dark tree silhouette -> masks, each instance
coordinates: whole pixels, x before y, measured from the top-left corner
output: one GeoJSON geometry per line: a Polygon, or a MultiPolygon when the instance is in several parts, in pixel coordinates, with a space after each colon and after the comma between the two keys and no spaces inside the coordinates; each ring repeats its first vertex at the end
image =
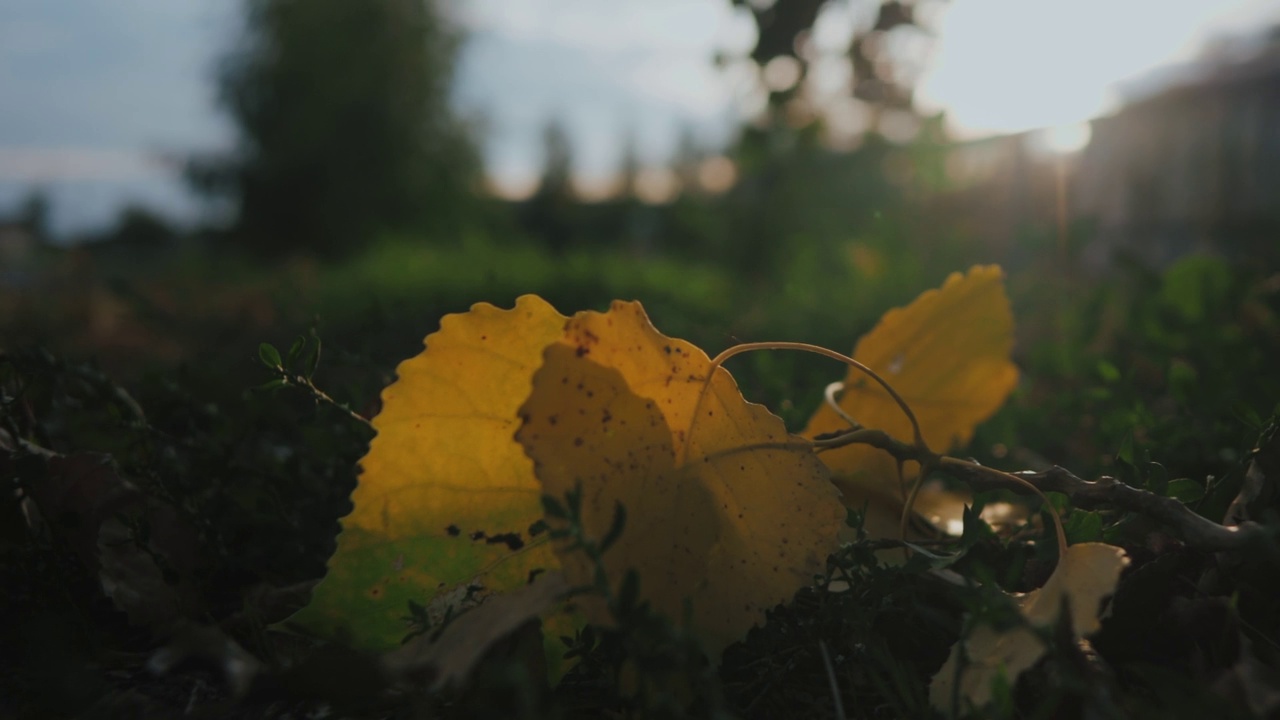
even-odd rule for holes
{"type": "Polygon", "coordinates": [[[38,242],[44,243],[50,241],[50,228],[51,204],[47,191],[40,189],[36,189],[29,192],[19,207],[16,218],[25,231],[38,242]]]}
{"type": "Polygon", "coordinates": [[[336,256],[354,250],[387,231],[441,234],[455,229],[464,218],[479,167],[478,156],[468,132],[447,104],[457,40],[432,0],[245,0],[248,36],[227,59],[219,77],[221,100],[240,129],[240,148],[233,157],[193,162],[190,175],[198,188],[227,194],[238,204],[238,222],[233,236],[260,254],[277,256],[299,252],[336,256]]]}
{"type": "Polygon", "coordinates": [[[523,209],[523,223],[530,232],[541,239],[548,248],[557,253],[562,253],[574,243],[574,216],[579,201],[573,183],[573,163],[572,146],[564,126],[557,120],[552,120],[543,129],[543,171],[538,187],[523,209]]]}

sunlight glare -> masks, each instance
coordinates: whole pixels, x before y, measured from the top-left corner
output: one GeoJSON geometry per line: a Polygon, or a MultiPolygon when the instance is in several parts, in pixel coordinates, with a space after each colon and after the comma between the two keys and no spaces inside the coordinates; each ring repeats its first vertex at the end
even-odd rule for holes
{"type": "Polygon", "coordinates": [[[680,183],[674,172],[668,168],[660,167],[648,167],[640,170],[635,180],[635,192],[638,199],[647,204],[655,205],[668,203],[674,199],[680,190],[680,183]]]}
{"type": "Polygon", "coordinates": [[[766,87],[773,92],[785,92],[794,87],[801,77],[802,71],[802,66],[799,60],[790,56],[779,56],[770,60],[763,69],[762,77],[766,87]]]}
{"type": "Polygon", "coordinates": [[[1058,154],[1068,154],[1076,152],[1088,145],[1092,132],[1092,126],[1087,122],[1080,122],[1046,128],[1038,133],[1038,144],[1048,151],[1058,154]]]}
{"type": "Polygon", "coordinates": [[[698,184],[707,192],[714,194],[720,194],[730,189],[737,182],[737,168],[732,160],[724,156],[713,156],[703,161],[698,168],[698,184]]]}
{"type": "Polygon", "coordinates": [[[1212,32],[1232,29],[1237,18],[1260,14],[1266,2],[1253,0],[1207,3],[1196,0],[1081,0],[1073,4],[1052,0],[984,0],[977,2],[951,3],[942,11],[937,34],[938,44],[919,89],[922,107],[947,110],[949,123],[964,137],[1073,125],[1115,110],[1124,100],[1120,88],[1163,65],[1193,61],[1212,32]]]}

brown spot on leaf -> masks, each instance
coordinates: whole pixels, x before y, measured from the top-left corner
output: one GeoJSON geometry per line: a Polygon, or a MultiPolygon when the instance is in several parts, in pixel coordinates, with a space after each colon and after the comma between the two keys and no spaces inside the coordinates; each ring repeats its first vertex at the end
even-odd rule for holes
{"type": "Polygon", "coordinates": [[[518,550],[524,547],[524,542],[520,537],[518,533],[510,532],[491,536],[486,539],[486,543],[491,545],[496,544],[504,544],[512,551],[518,550]]]}

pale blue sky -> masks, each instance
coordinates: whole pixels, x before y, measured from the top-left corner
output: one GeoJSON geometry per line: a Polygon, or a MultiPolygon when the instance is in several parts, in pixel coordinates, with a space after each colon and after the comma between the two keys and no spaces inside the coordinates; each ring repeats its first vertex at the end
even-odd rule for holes
{"type": "MultiPolygon", "coordinates": [[[[53,195],[56,230],[65,233],[103,225],[128,201],[137,201],[190,220],[200,205],[185,192],[168,157],[231,146],[235,133],[215,107],[212,79],[217,58],[235,39],[238,3],[234,0],[0,0],[0,214],[34,185],[46,187],[53,195]]],[[[685,126],[709,144],[724,143],[741,117],[761,100],[753,79],[740,68],[719,72],[710,61],[716,50],[743,51],[753,42],[752,23],[723,0],[457,0],[454,11],[469,32],[458,76],[457,101],[463,111],[486,118],[486,160],[503,186],[516,189],[531,182],[540,161],[539,130],[551,115],[563,117],[574,139],[582,173],[589,180],[602,180],[616,167],[622,135],[633,132],[644,158],[657,164],[670,155],[685,126]]],[[[1161,65],[1189,61],[1213,35],[1254,30],[1280,20],[1280,0],[950,0],[931,21],[939,30],[923,75],[920,95],[927,106],[948,109],[958,128],[967,133],[1004,132],[1082,120],[1117,106],[1117,82],[1147,76],[1161,65]],[[1091,21],[1106,16],[1111,24],[1099,28],[1091,21]]],[[[828,10],[815,40],[836,46],[866,11],[836,3],[828,10]]]]}

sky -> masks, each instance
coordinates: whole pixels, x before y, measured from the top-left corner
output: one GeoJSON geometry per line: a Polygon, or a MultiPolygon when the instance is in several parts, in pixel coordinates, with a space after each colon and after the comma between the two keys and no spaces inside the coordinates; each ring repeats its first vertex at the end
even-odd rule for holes
{"type": "MultiPolygon", "coordinates": [[[[44,187],[52,196],[55,232],[63,235],[103,227],[130,201],[194,222],[208,212],[183,186],[176,170],[184,154],[234,147],[235,129],[217,108],[213,81],[218,58],[236,41],[239,22],[235,0],[0,0],[0,218],[34,187],[44,187]]],[[[515,194],[531,186],[541,162],[540,129],[553,117],[565,122],[575,145],[577,169],[588,182],[604,181],[616,170],[624,138],[633,138],[643,162],[659,164],[671,156],[684,133],[711,147],[726,143],[744,116],[759,108],[763,96],[753,73],[737,62],[718,69],[711,60],[718,51],[733,57],[748,52],[756,34],[748,16],[721,0],[453,0],[452,11],[467,33],[456,80],[455,100],[459,109],[482,124],[486,164],[498,187],[515,194]]],[[[1280,21],[1280,0],[949,0],[926,14],[935,39],[915,38],[926,49],[919,88],[921,106],[946,111],[954,129],[965,136],[1069,125],[1115,110],[1124,96],[1152,90],[1196,57],[1216,36],[1246,33],[1280,21]]],[[[837,48],[874,6],[864,3],[832,2],[815,32],[815,46],[837,48]]],[[[839,67],[829,63],[828,86],[839,92],[839,67]]]]}

